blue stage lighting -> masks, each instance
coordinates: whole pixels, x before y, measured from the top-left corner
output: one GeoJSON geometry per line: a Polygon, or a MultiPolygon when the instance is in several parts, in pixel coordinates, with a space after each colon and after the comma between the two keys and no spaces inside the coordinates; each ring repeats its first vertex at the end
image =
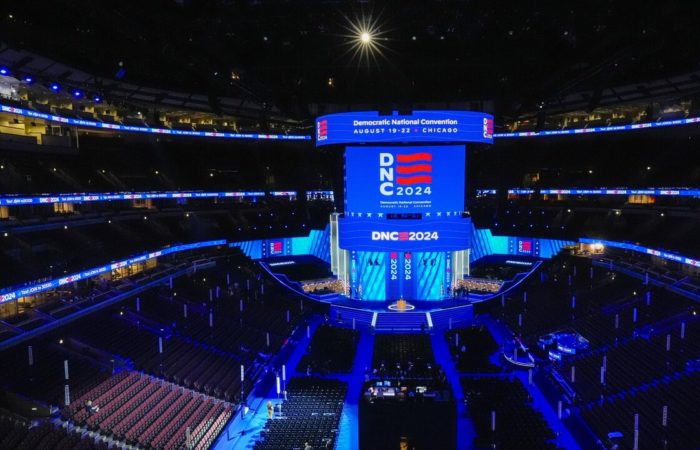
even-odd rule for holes
{"type": "Polygon", "coordinates": [[[59,91],[60,87],[57,83],[53,83],[50,85],[50,89],[55,92],[59,91]]]}
{"type": "Polygon", "coordinates": [[[82,93],[80,90],[74,90],[73,95],[74,97],[78,98],[82,97],[83,94],[82,93]]]}
{"type": "Polygon", "coordinates": [[[100,103],[102,100],[100,96],[95,96],[94,95],[93,100],[95,103],[100,103]]]}
{"type": "Polygon", "coordinates": [[[33,82],[33,78],[30,76],[25,76],[24,79],[25,82],[29,84],[31,84],[33,82]]]}
{"type": "Polygon", "coordinates": [[[5,67],[1,67],[0,70],[0,75],[7,75],[9,74],[9,70],[5,67]]]}

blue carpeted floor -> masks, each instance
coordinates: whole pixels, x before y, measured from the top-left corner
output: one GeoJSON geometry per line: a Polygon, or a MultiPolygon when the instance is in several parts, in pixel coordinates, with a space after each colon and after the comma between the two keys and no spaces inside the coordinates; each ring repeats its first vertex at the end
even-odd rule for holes
{"type": "Polygon", "coordinates": [[[359,404],[364,377],[365,368],[371,368],[371,363],[373,354],[374,336],[367,331],[361,331],[355,360],[351,374],[337,377],[348,382],[348,392],[341,419],[338,437],[336,445],[336,450],[354,450],[359,448],[359,404]]]}
{"type": "Polygon", "coordinates": [[[444,332],[437,332],[431,335],[432,348],[436,362],[442,367],[449,382],[454,396],[457,403],[457,450],[464,450],[472,448],[472,443],[475,436],[474,426],[468,416],[467,410],[464,401],[464,397],[460,381],[460,377],[451,356],[448,344],[444,332]]]}

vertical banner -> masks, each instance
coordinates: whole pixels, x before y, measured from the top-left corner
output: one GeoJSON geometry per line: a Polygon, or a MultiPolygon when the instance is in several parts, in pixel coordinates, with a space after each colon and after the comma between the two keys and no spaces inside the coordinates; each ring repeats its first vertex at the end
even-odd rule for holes
{"type": "Polygon", "coordinates": [[[413,294],[415,291],[414,284],[415,286],[414,279],[415,279],[413,254],[410,252],[404,252],[403,257],[402,273],[401,282],[402,280],[401,294],[403,298],[413,298],[413,294]]]}
{"type": "Polygon", "coordinates": [[[387,274],[385,278],[386,282],[386,298],[393,301],[399,299],[403,293],[401,289],[401,271],[400,269],[401,265],[399,257],[400,253],[395,251],[389,253],[387,274]]]}
{"type": "Polygon", "coordinates": [[[444,278],[444,282],[445,290],[443,297],[448,297],[452,290],[452,252],[445,252],[445,261],[444,278]]]}
{"type": "Polygon", "coordinates": [[[358,252],[352,250],[351,254],[350,265],[351,268],[350,273],[350,297],[352,298],[359,299],[358,292],[358,272],[357,256],[358,252]]]}

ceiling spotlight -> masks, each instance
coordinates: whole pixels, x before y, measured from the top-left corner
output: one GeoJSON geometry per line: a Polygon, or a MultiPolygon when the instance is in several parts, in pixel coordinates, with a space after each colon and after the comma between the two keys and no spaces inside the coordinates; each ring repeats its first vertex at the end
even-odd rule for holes
{"type": "Polygon", "coordinates": [[[345,54],[349,53],[352,59],[356,59],[360,65],[369,66],[378,64],[378,56],[386,58],[384,52],[389,50],[385,44],[387,40],[385,36],[388,30],[380,29],[378,17],[366,16],[352,18],[346,16],[347,24],[345,27],[347,33],[342,35],[348,39],[344,43],[347,47],[345,54]]]}
{"type": "Polygon", "coordinates": [[[0,69],[0,75],[7,75],[9,74],[9,70],[7,68],[3,67],[1,68],[0,69]]]}
{"type": "Polygon", "coordinates": [[[30,76],[26,76],[25,78],[24,76],[24,80],[27,84],[31,84],[33,82],[33,78],[30,76]]]}
{"type": "Polygon", "coordinates": [[[50,85],[50,89],[55,92],[57,92],[60,88],[60,86],[56,83],[54,83],[50,85]]]}

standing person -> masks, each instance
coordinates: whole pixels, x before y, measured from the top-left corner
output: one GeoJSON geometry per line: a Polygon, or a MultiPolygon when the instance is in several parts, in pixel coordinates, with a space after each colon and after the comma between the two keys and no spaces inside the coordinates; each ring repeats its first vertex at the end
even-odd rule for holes
{"type": "Polygon", "coordinates": [[[271,401],[268,401],[267,406],[268,419],[272,419],[273,417],[273,405],[271,401]]]}

